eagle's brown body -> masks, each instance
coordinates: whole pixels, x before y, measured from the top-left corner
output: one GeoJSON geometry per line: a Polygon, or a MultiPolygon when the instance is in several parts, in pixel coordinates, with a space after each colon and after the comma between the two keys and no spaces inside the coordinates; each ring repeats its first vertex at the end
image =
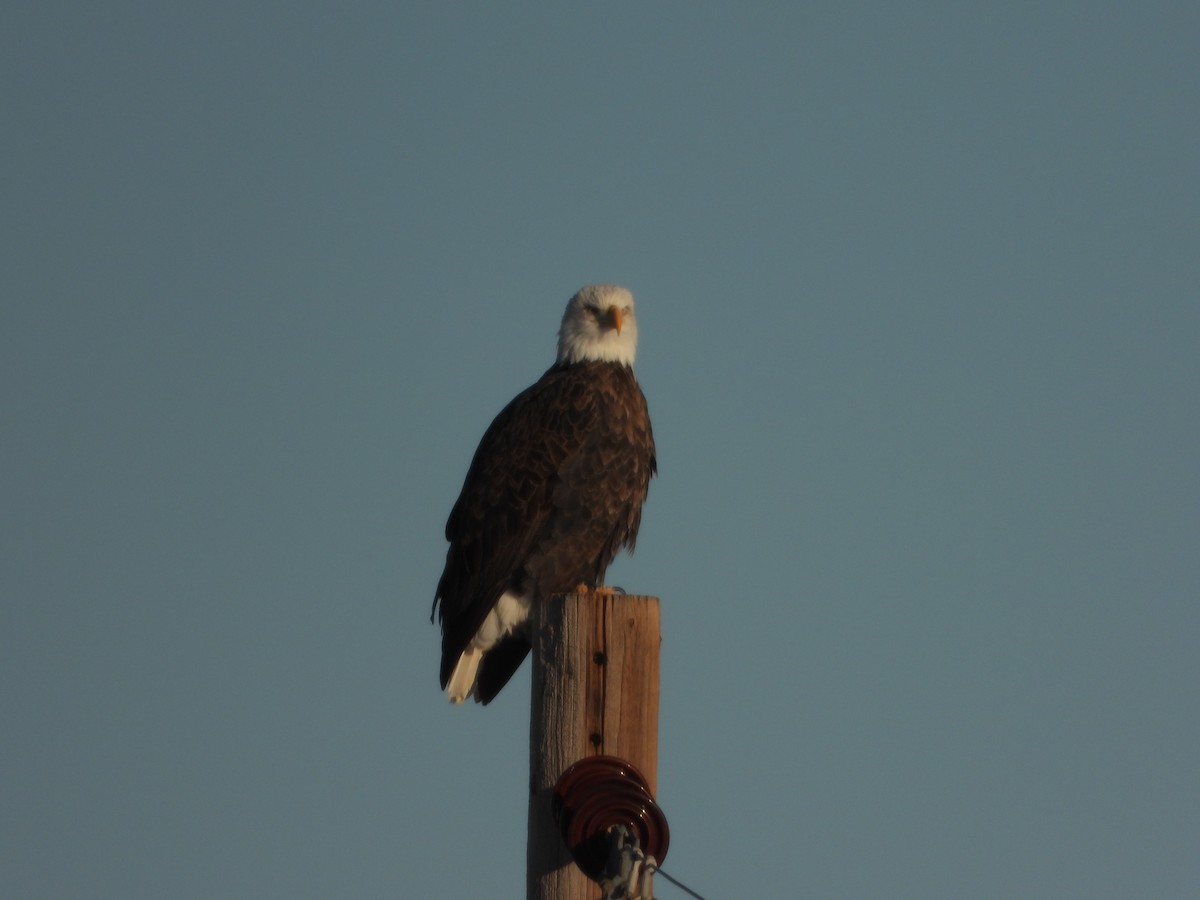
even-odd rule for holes
{"type": "MultiPolygon", "coordinates": [[[[450,546],[434,603],[443,629],[440,681],[445,689],[457,663],[502,594],[519,595],[530,603],[586,585],[600,586],[607,568],[622,547],[633,549],[651,476],[656,472],[655,448],[645,399],[630,367],[618,361],[584,361],[555,364],[540,380],[515,398],[493,421],[481,441],[445,528],[450,546]]],[[[525,629],[517,628],[500,639],[482,658],[474,693],[485,704],[504,686],[530,650],[525,629]]]]}

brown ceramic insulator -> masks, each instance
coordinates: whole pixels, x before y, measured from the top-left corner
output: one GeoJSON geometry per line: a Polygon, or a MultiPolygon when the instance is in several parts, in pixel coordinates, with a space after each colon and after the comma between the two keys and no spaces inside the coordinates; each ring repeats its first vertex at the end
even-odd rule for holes
{"type": "Polygon", "coordinates": [[[608,830],[617,825],[625,825],[636,835],[640,849],[660,862],[665,858],[669,843],[669,830],[665,816],[650,794],[646,780],[636,768],[623,760],[610,756],[588,757],[575,763],[560,776],[554,790],[554,812],[556,821],[577,865],[590,878],[599,881],[608,859],[608,830]]]}

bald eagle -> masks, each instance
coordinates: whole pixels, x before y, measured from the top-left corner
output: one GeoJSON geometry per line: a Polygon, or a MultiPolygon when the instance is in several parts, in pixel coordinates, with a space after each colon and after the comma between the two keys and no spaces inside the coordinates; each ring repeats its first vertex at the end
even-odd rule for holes
{"type": "Polygon", "coordinates": [[[554,594],[601,586],[606,570],[622,547],[633,550],[650,479],[656,471],[655,449],[646,401],[632,371],[638,334],[632,293],[622,287],[601,284],[583,287],[568,303],[559,329],[556,361],[537,382],[514,398],[491,423],[477,449],[444,531],[450,546],[432,606],[442,628],[441,684],[451,702],[461,703],[470,695],[486,705],[505,685],[531,649],[525,625],[532,605],[554,594]]]}

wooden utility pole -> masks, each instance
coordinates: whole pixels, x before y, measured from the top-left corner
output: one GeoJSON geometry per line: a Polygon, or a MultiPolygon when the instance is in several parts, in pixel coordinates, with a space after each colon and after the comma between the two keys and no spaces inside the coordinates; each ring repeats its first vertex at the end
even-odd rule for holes
{"type": "Polygon", "coordinates": [[[656,789],[660,630],[659,600],[654,597],[595,592],[557,596],[532,608],[533,653],[527,870],[527,900],[596,900],[602,893],[573,863],[552,815],[552,791],[563,770],[581,758],[605,754],[617,756],[634,765],[647,778],[652,794],[656,789]]]}

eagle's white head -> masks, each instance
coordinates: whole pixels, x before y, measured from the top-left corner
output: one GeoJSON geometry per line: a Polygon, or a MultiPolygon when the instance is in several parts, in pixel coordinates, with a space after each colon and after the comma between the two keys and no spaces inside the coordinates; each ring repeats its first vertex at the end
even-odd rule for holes
{"type": "Polygon", "coordinates": [[[596,284],[583,287],[568,301],[558,336],[557,360],[559,364],[589,361],[610,361],[632,366],[636,355],[637,333],[633,296],[629,290],[612,284],[596,284]]]}

